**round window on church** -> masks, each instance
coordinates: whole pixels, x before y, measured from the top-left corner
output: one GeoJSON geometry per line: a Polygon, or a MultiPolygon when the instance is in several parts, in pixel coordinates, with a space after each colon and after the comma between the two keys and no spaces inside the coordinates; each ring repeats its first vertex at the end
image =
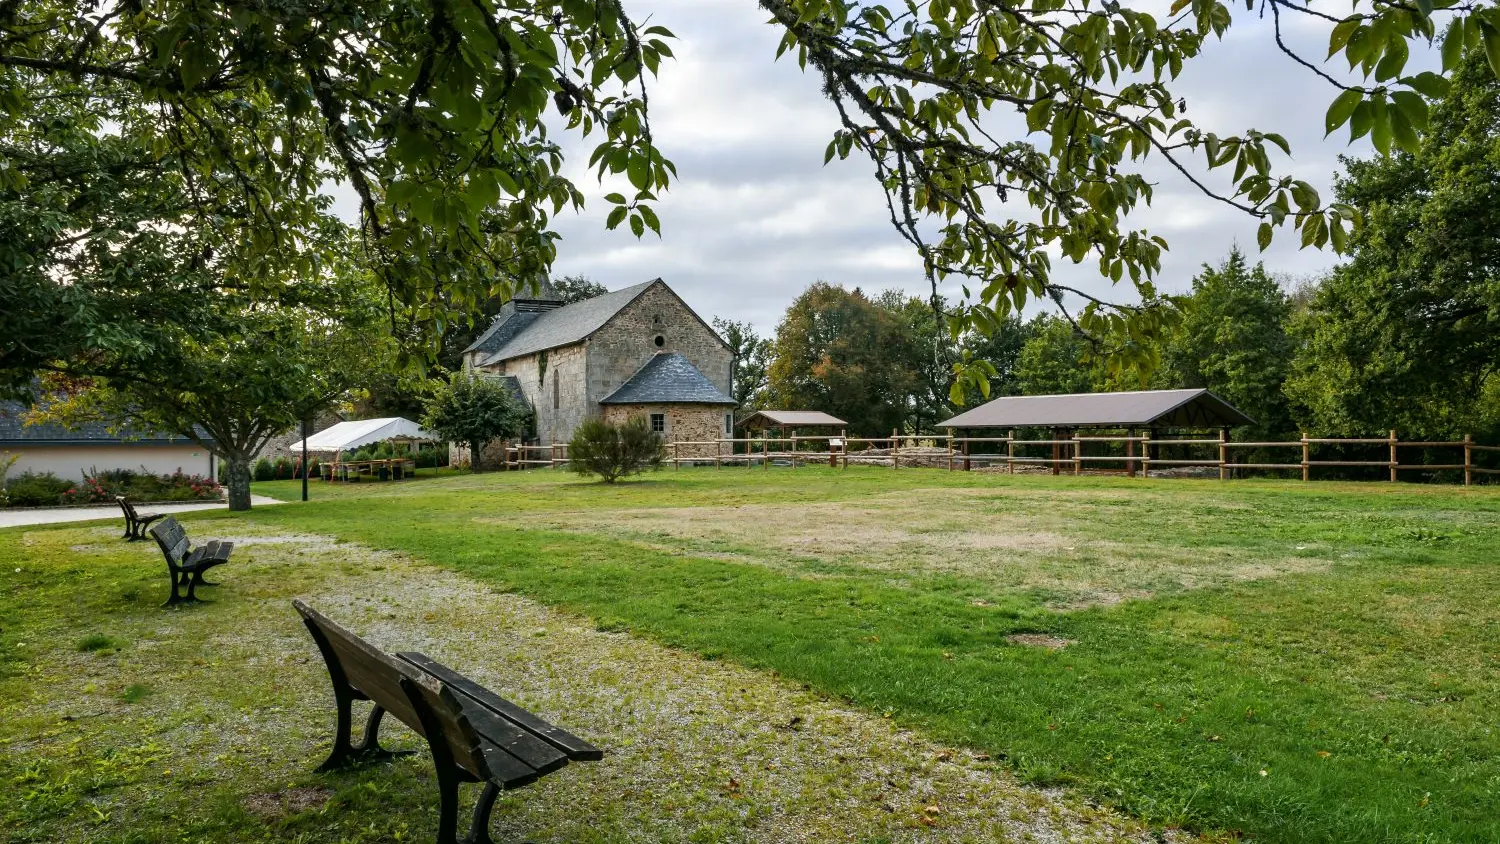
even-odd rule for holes
{"type": "Polygon", "coordinates": [[[656,335],[654,339],[654,344],[657,348],[661,348],[665,346],[665,340],[664,336],[660,335],[656,335]]]}

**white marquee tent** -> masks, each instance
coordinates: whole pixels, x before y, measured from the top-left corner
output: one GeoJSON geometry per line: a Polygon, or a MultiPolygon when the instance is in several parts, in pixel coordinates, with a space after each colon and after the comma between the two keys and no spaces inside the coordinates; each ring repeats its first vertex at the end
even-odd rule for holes
{"type": "MultiPolygon", "coordinates": [[[[422,428],[416,423],[401,417],[385,418],[340,422],[307,438],[306,449],[310,452],[341,452],[384,441],[412,442],[423,441],[439,441],[438,436],[422,428]]],[[[300,452],[303,448],[303,441],[298,441],[289,445],[289,452],[300,452]]]]}

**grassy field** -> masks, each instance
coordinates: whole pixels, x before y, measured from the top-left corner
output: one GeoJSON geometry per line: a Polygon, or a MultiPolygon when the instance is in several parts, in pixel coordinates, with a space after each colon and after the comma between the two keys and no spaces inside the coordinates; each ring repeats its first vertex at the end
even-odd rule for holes
{"type": "MultiPolygon", "coordinates": [[[[244,518],[255,529],[328,535],[418,557],[484,583],[590,617],[601,631],[627,630],[716,659],[776,673],[936,739],[991,755],[1033,783],[1063,786],[1158,824],[1269,841],[1500,841],[1500,724],[1499,490],[1443,487],[1027,477],[880,469],[704,470],[665,473],[614,488],[547,472],[465,477],[394,485],[314,486],[314,503],[261,508],[244,518]]],[[[9,687],[36,668],[21,636],[71,650],[87,626],[45,621],[35,591],[54,587],[23,579],[6,589],[0,663],[9,687]]],[[[18,531],[0,533],[7,554],[45,566],[18,531]]],[[[258,493],[291,498],[292,485],[256,484],[258,493]]]]}

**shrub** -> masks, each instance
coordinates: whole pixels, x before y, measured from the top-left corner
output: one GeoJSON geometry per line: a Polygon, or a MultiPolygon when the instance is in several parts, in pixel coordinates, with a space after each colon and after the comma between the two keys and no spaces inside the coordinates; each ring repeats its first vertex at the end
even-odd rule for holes
{"type": "Polygon", "coordinates": [[[308,467],[308,478],[315,479],[321,477],[320,468],[320,464],[318,460],[310,457],[308,467]]]}
{"type": "Polygon", "coordinates": [[[265,458],[260,458],[254,463],[252,471],[252,479],[257,482],[270,481],[275,479],[275,469],[273,464],[265,458]]]}
{"type": "Polygon", "coordinates": [[[278,480],[285,480],[294,478],[294,468],[291,460],[285,456],[279,456],[274,463],[275,478],[278,480]]]}
{"type": "Polygon", "coordinates": [[[11,507],[38,507],[57,506],[61,501],[63,494],[76,487],[73,482],[59,478],[53,473],[38,473],[27,471],[9,480],[7,484],[7,496],[11,507]]]}
{"type": "Polygon", "coordinates": [[[646,416],[635,416],[617,426],[597,418],[585,420],[576,430],[568,449],[569,467],[580,475],[598,475],[605,483],[613,483],[620,478],[649,469],[658,469],[665,458],[665,449],[662,439],[652,431],[646,416]]]}

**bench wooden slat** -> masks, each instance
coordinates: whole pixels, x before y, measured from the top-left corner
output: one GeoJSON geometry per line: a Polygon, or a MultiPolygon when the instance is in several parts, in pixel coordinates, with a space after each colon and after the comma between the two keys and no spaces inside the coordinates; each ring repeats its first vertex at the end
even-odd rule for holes
{"type": "Polygon", "coordinates": [[[475,731],[481,738],[540,774],[550,773],[568,764],[569,760],[564,753],[500,715],[490,710],[466,695],[457,692],[455,696],[475,731]]]}
{"type": "Polygon", "coordinates": [[[566,754],[571,761],[597,761],[603,759],[603,751],[582,739],[541,719],[419,652],[399,652],[397,656],[440,680],[462,695],[470,698],[531,733],[566,754]]]}

